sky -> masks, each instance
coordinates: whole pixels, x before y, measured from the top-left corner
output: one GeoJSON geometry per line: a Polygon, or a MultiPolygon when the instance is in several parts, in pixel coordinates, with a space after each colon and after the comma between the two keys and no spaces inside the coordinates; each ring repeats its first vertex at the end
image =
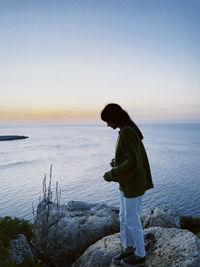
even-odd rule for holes
{"type": "Polygon", "coordinates": [[[5,0],[0,0],[0,122],[26,121],[31,122],[56,121],[60,122],[82,120],[99,120],[99,113],[107,103],[118,103],[131,115],[132,119],[138,122],[166,121],[187,122],[200,122],[200,0],[194,0],[60,0],[5,0]]]}

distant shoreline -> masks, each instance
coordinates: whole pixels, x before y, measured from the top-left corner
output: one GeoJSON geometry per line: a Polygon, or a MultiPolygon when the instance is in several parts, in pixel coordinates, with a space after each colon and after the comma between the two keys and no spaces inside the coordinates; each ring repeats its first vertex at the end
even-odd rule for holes
{"type": "Polygon", "coordinates": [[[11,135],[7,135],[9,136],[0,136],[0,141],[10,141],[14,140],[23,139],[30,138],[26,136],[11,135]]]}

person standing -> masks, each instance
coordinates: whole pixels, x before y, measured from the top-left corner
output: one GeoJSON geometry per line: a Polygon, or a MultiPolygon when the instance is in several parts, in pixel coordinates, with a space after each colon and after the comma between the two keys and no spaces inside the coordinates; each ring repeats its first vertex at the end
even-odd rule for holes
{"type": "Polygon", "coordinates": [[[111,170],[106,172],[103,176],[104,180],[108,182],[119,182],[120,198],[120,210],[119,214],[121,242],[124,250],[113,258],[113,263],[117,264],[121,264],[124,266],[133,266],[137,267],[144,266],[146,253],[145,250],[142,225],[140,219],[140,211],[142,198],[146,190],[153,188],[152,178],[148,158],[142,140],[143,140],[143,136],[140,130],[127,113],[119,104],[111,103],[104,107],[101,113],[101,119],[106,122],[108,127],[115,129],[118,128],[120,129],[118,138],[116,144],[115,153],[115,157],[110,164],[112,168],[111,170]]]}

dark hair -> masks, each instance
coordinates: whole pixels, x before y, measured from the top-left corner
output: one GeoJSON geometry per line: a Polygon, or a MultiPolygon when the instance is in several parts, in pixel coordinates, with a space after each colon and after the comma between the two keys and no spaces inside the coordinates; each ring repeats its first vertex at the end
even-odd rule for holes
{"type": "Polygon", "coordinates": [[[138,127],[132,120],[126,111],[122,109],[120,105],[113,103],[109,103],[111,104],[106,105],[102,111],[101,114],[101,119],[106,122],[112,122],[118,126],[129,126],[133,127],[136,132],[142,141],[143,137],[143,136],[139,128],[138,127]]]}

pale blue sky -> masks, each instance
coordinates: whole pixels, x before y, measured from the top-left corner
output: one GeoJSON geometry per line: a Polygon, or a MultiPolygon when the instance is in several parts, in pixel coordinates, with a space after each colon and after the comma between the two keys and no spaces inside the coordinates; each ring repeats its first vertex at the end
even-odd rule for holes
{"type": "Polygon", "coordinates": [[[98,117],[101,109],[109,102],[116,102],[120,104],[138,121],[200,121],[200,0],[194,0],[127,0],[65,1],[32,1],[9,0],[0,2],[0,86],[1,90],[0,107],[0,119],[5,121],[19,119],[47,118],[65,121],[69,117],[98,117]]]}

